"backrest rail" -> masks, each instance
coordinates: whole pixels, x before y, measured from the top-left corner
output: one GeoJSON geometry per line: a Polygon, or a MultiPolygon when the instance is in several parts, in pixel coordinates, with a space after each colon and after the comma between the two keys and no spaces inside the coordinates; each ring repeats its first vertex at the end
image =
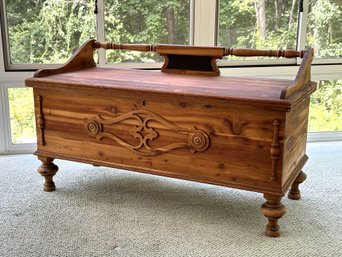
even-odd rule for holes
{"type": "Polygon", "coordinates": [[[244,48],[211,47],[189,46],[177,45],[173,45],[159,44],[155,45],[151,44],[129,44],[117,43],[103,42],[95,41],[93,45],[94,48],[101,48],[109,50],[129,50],[147,52],[151,52],[164,53],[164,49],[168,48],[172,48],[180,55],[188,55],[190,51],[195,55],[206,55],[206,52],[214,52],[216,56],[215,57],[221,58],[224,56],[235,56],[246,57],[261,56],[281,58],[303,58],[305,51],[287,50],[264,50],[244,48]]]}

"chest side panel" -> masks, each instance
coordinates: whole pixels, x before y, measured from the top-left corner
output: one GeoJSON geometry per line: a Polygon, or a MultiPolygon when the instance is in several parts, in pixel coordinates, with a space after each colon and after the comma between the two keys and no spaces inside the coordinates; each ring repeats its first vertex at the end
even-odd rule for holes
{"type": "Polygon", "coordinates": [[[285,134],[284,147],[283,172],[283,186],[290,186],[289,180],[294,180],[296,175],[299,171],[297,168],[305,157],[307,137],[308,121],[309,107],[310,101],[309,96],[299,104],[292,110],[286,114],[285,134]]]}

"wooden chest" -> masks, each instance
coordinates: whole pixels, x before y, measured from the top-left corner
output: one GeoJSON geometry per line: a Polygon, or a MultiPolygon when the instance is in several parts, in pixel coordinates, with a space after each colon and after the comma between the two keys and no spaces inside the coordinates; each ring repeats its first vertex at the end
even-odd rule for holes
{"type": "Polygon", "coordinates": [[[59,168],[52,161],[57,158],[131,170],[254,191],[263,193],[267,201],[260,209],[269,221],[265,233],[270,236],[279,236],[279,227],[276,222],[286,211],[280,200],[293,185],[288,196],[293,199],[300,199],[298,184],[305,180],[305,174],[301,171],[308,158],[305,153],[310,95],[315,89],[316,84],[310,81],[310,67],[313,51],[309,49],[304,52],[286,51],[263,51],[240,49],[214,48],[158,45],[117,45],[90,40],[86,42],[68,63],[59,69],[46,69],[37,72],[33,78],[26,80],[26,86],[34,87],[35,109],[38,141],[36,154],[43,164],[37,169],[45,178],[44,191],[52,191],[56,189],[52,178],[59,168]],[[270,55],[290,57],[305,57],[295,80],[285,80],[225,77],[220,75],[216,65],[216,59],[229,54],[240,55],[270,55]],[[166,60],[161,72],[125,69],[99,68],[93,60],[93,51],[100,47],[110,49],[117,48],[159,52],[166,60]]]}

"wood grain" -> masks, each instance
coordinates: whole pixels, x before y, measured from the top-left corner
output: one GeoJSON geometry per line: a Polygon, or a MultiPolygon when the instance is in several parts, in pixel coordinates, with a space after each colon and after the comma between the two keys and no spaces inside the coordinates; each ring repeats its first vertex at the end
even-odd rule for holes
{"type": "Polygon", "coordinates": [[[288,100],[281,100],[280,97],[282,90],[290,85],[291,80],[278,80],[247,78],[225,77],[208,77],[196,75],[193,76],[163,73],[151,71],[123,70],[119,69],[92,68],[79,71],[53,75],[45,78],[31,79],[26,80],[27,86],[52,87],[77,87],[82,88],[107,91],[127,90],[135,93],[139,92],[152,93],[159,93],[187,96],[221,99],[237,102],[247,101],[274,106],[284,109],[290,108],[292,103],[288,100]]]}
{"type": "MultiPolygon", "coordinates": [[[[40,151],[57,152],[64,155],[77,156],[80,152],[82,157],[120,164],[146,170],[152,169],[191,176],[195,180],[209,177],[213,180],[223,181],[227,184],[240,184],[236,186],[251,189],[255,186],[264,187],[265,191],[277,189],[279,194],[280,182],[271,183],[272,166],[270,152],[273,135],[273,123],[274,117],[286,117],[274,110],[268,110],[264,112],[252,107],[242,107],[243,114],[237,111],[237,106],[232,104],[209,106],[200,101],[185,104],[175,99],[164,104],[160,103],[157,98],[149,97],[142,99],[137,96],[132,95],[108,96],[97,101],[96,106],[92,105],[94,99],[101,99],[96,95],[81,95],[74,90],[53,93],[49,90],[36,90],[44,101],[45,131],[46,145],[37,147],[40,151]],[[210,147],[204,152],[189,153],[184,150],[178,149],[161,156],[145,157],[125,149],[119,144],[108,138],[103,138],[99,141],[89,135],[84,125],[87,120],[99,115],[105,119],[112,119],[128,113],[137,108],[147,109],[156,113],[179,127],[190,129],[196,128],[205,132],[210,137],[210,147]],[[237,121],[243,121],[244,126],[238,137],[233,129],[237,121]],[[239,149],[244,149],[245,154],[241,155],[239,149]],[[255,180],[251,180],[251,173],[254,174],[255,180]],[[87,152],[83,152],[82,148],[88,148],[87,152]],[[238,167],[235,163],[241,163],[238,167]],[[262,158],[268,156],[267,160],[262,158]]],[[[171,129],[159,122],[154,122],[148,125],[158,132],[158,138],[150,142],[152,148],[158,148],[177,142],[188,142],[188,135],[176,133],[171,129]]],[[[114,134],[129,144],[133,145],[138,142],[129,132],[139,124],[133,119],[127,119],[109,128],[106,132],[114,134]]]]}

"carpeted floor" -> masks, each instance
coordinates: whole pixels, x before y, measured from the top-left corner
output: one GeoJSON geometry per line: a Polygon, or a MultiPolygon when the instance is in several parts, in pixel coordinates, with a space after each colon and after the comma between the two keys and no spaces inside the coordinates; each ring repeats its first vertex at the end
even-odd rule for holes
{"type": "Polygon", "coordinates": [[[280,221],[282,232],[281,238],[268,238],[263,233],[266,222],[259,209],[264,200],[261,194],[215,186],[143,174],[56,160],[60,170],[55,177],[57,191],[48,194],[42,191],[43,178],[35,171],[40,164],[33,155],[0,156],[0,257],[47,257],[51,256],[66,257],[100,257],[104,256],[139,257],[189,256],[193,257],[240,256],[266,256],[335,257],[342,256],[342,142],[308,143],[308,154],[310,159],[305,168],[308,178],[302,186],[302,200],[296,202],[283,197],[283,201],[288,211],[280,221]]]}

